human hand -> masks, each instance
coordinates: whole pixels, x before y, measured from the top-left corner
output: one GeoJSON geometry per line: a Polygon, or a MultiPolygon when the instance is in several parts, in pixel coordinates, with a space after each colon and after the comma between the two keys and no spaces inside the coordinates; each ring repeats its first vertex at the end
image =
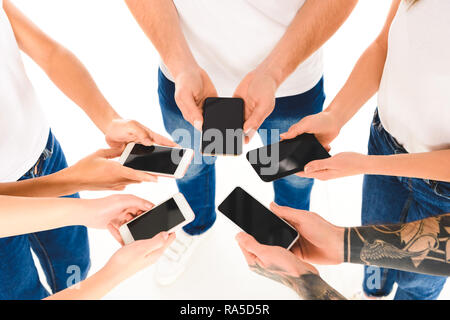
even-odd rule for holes
{"type": "Polygon", "coordinates": [[[332,113],[325,111],[305,117],[297,123],[290,127],[290,128],[287,132],[280,135],[281,139],[291,139],[296,137],[304,133],[310,133],[315,135],[319,142],[323,145],[325,149],[330,150],[330,144],[338,135],[341,129],[341,125],[336,117],[332,113]]]}
{"type": "Polygon", "coordinates": [[[107,263],[104,268],[109,271],[108,273],[119,277],[123,280],[128,278],[138,272],[155,263],[161,256],[164,252],[171,244],[175,238],[175,233],[170,234],[166,232],[162,232],[150,239],[136,241],[121,248],[113,255],[107,263]]]}
{"type": "Polygon", "coordinates": [[[154,144],[172,147],[177,147],[177,144],[169,139],[157,134],[135,120],[113,119],[107,128],[105,134],[106,141],[112,148],[123,149],[128,143],[133,142],[149,146],[154,144]]]}
{"type": "Polygon", "coordinates": [[[343,152],[345,153],[340,153],[330,158],[312,161],[306,165],[303,171],[296,174],[301,177],[318,179],[321,180],[327,180],[350,176],[367,173],[365,168],[368,162],[368,156],[362,154],[351,152],[343,152]]]}
{"type": "Polygon", "coordinates": [[[292,246],[291,251],[302,260],[312,263],[329,265],[342,263],[344,259],[343,249],[344,251],[344,228],[333,225],[315,213],[286,207],[279,206],[272,202],[270,207],[271,211],[294,227],[299,232],[299,240],[292,246]]]}
{"type": "Polygon", "coordinates": [[[105,198],[84,200],[87,204],[86,209],[75,217],[77,220],[78,224],[97,229],[108,229],[117,241],[123,245],[123,241],[118,230],[119,230],[120,226],[136,217],[136,216],[153,208],[154,204],[144,199],[131,195],[113,195],[105,198]]]}
{"type": "Polygon", "coordinates": [[[135,170],[124,166],[118,162],[111,159],[121,156],[122,150],[118,149],[102,149],[86,157],[79,161],[74,165],[67,168],[62,172],[69,182],[80,186],[80,190],[114,190],[118,191],[122,190],[129,184],[135,184],[143,182],[157,182],[157,177],[142,171],[135,170]]]}
{"type": "Polygon", "coordinates": [[[177,74],[175,78],[175,100],[185,120],[192,124],[197,130],[202,131],[203,115],[202,110],[205,99],[209,97],[216,97],[217,93],[213,84],[207,73],[202,69],[198,67],[188,68],[177,74]]]}
{"type": "Polygon", "coordinates": [[[259,274],[293,288],[295,280],[301,276],[307,274],[318,274],[318,270],[311,265],[301,260],[290,251],[278,246],[269,246],[260,244],[251,236],[243,232],[237,235],[236,239],[243,253],[247,263],[252,271],[259,274]]]}
{"type": "Polygon", "coordinates": [[[246,135],[245,139],[245,143],[249,142],[255,133],[264,121],[272,112],[275,106],[275,96],[278,86],[276,80],[268,74],[259,70],[255,70],[246,75],[235,91],[234,96],[244,99],[245,105],[245,120],[243,130],[246,135]]]}

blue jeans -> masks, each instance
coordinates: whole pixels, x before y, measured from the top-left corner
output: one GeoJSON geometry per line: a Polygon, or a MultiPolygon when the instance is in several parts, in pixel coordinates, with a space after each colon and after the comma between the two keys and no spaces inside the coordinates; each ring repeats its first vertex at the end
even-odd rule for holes
{"type": "MultiPolygon", "coordinates": [[[[363,186],[362,215],[362,225],[386,224],[415,221],[450,212],[450,183],[411,178],[388,176],[365,175],[363,186]]],[[[392,290],[395,282],[398,286],[395,297],[396,300],[427,300],[436,299],[441,291],[446,281],[446,277],[426,275],[390,269],[371,267],[365,267],[365,276],[363,286],[365,293],[370,296],[380,297],[388,295],[392,290]],[[379,286],[374,286],[371,280],[375,274],[380,276],[379,286]]],[[[376,110],[371,129],[368,150],[369,155],[382,155],[403,154],[408,152],[383,128],[376,110]]]]}
{"type": "MultiPolygon", "coordinates": [[[[70,285],[74,284],[73,280],[82,280],[86,278],[90,265],[89,249],[87,229],[81,226],[72,226],[52,230],[4,238],[0,238],[0,300],[12,299],[17,300],[27,300],[42,299],[48,296],[49,292],[42,285],[38,277],[38,273],[31,254],[31,248],[38,258],[45,274],[48,283],[53,293],[57,292],[66,288],[70,285]]],[[[66,159],[58,142],[50,131],[46,147],[37,162],[20,180],[25,180],[54,173],[67,167],[66,159]]],[[[78,193],[68,197],[79,198],[78,193]]]]}
{"type": "MultiPolygon", "coordinates": [[[[199,153],[200,134],[193,126],[184,119],[174,99],[175,86],[173,82],[167,79],[159,69],[158,79],[159,83],[158,92],[165,128],[175,141],[184,147],[194,149],[195,153],[194,160],[182,179],[177,180],[177,184],[180,191],[186,198],[196,215],[195,220],[183,229],[188,233],[194,235],[203,233],[212,226],[216,219],[215,204],[215,157],[204,157],[199,153]],[[173,133],[177,129],[185,129],[190,133],[191,141],[180,141],[180,137],[173,133]]],[[[259,132],[264,144],[270,144],[279,141],[279,134],[287,130],[305,116],[321,112],[325,98],[322,78],[315,87],[305,93],[293,96],[278,98],[274,110],[261,126],[259,132]],[[274,131],[275,134],[269,134],[275,129],[280,131],[274,131]],[[265,134],[266,129],[270,133],[265,134]]],[[[308,210],[310,202],[310,195],[314,180],[302,178],[293,175],[274,182],[275,202],[279,205],[308,210]]]]}

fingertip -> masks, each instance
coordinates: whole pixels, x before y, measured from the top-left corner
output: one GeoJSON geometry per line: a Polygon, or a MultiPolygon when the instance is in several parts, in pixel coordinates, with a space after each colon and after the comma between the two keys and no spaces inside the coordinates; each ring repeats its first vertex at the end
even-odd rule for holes
{"type": "Polygon", "coordinates": [[[163,232],[162,231],[161,236],[164,240],[168,240],[169,236],[169,233],[167,232],[163,232]]]}
{"type": "Polygon", "coordinates": [[[239,243],[240,243],[245,239],[246,235],[246,233],[244,232],[240,232],[235,236],[235,240],[239,243]]]}
{"type": "Polygon", "coordinates": [[[154,206],[154,204],[148,201],[145,201],[144,206],[145,209],[149,210],[153,208],[154,206]]]}
{"type": "Polygon", "coordinates": [[[279,206],[274,202],[272,202],[271,201],[270,206],[271,211],[275,211],[278,210],[279,206]]]}
{"type": "Polygon", "coordinates": [[[202,131],[203,124],[203,120],[201,119],[195,119],[194,118],[193,123],[194,128],[195,128],[200,131],[202,131]]]}
{"type": "Polygon", "coordinates": [[[307,177],[304,171],[302,171],[295,174],[296,175],[300,177],[305,178],[307,177]]]}

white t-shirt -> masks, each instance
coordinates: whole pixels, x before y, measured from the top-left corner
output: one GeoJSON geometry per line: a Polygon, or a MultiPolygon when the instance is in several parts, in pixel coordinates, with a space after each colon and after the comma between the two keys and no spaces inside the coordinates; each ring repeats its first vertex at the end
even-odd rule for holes
{"type": "MultiPolygon", "coordinates": [[[[207,72],[221,96],[231,96],[242,79],[269,55],[283,35],[298,11],[303,5],[306,0],[178,0],[174,0],[179,16],[182,30],[197,62],[207,72]]],[[[322,51],[320,50],[311,56],[292,73],[280,87],[277,93],[277,97],[294,95],[305,92],[314,87],[322,77],[323,72],[322,51]]],[[[173,80],[167,68],[161,63],[161,68],[166,77],[173,80]]]]}
{"type": "Polygon", "coordinates": [[[26,75],[24,67],[16,40],[8,18],[3,9],[3,0],[0,0],[0,182],[9,182],[17,180],[33,166],[44,149],[48,138],[49,128],[29,80],[26,75]]]}
{"type": "Polygon", "coordinates": [[[386,130],[402,144],[409,153],[425,152],[450,148],[450,0],[421,0],[411,7],[405,3],[402,3],[392,24],[389,35],[388,54],[379,91],[378,99],[379,113],[381,121],[386,130]]]}

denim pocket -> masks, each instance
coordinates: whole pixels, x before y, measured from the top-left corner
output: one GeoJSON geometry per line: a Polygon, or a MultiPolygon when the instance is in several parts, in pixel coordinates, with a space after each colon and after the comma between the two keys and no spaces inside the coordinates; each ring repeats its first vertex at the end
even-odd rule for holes
{"type": "Polygon", "coordinates": [[[424,181],[430,186],[435,194],[448,200],[450,200],[450,183],[439,181],[429,180],[424,181]]]}

